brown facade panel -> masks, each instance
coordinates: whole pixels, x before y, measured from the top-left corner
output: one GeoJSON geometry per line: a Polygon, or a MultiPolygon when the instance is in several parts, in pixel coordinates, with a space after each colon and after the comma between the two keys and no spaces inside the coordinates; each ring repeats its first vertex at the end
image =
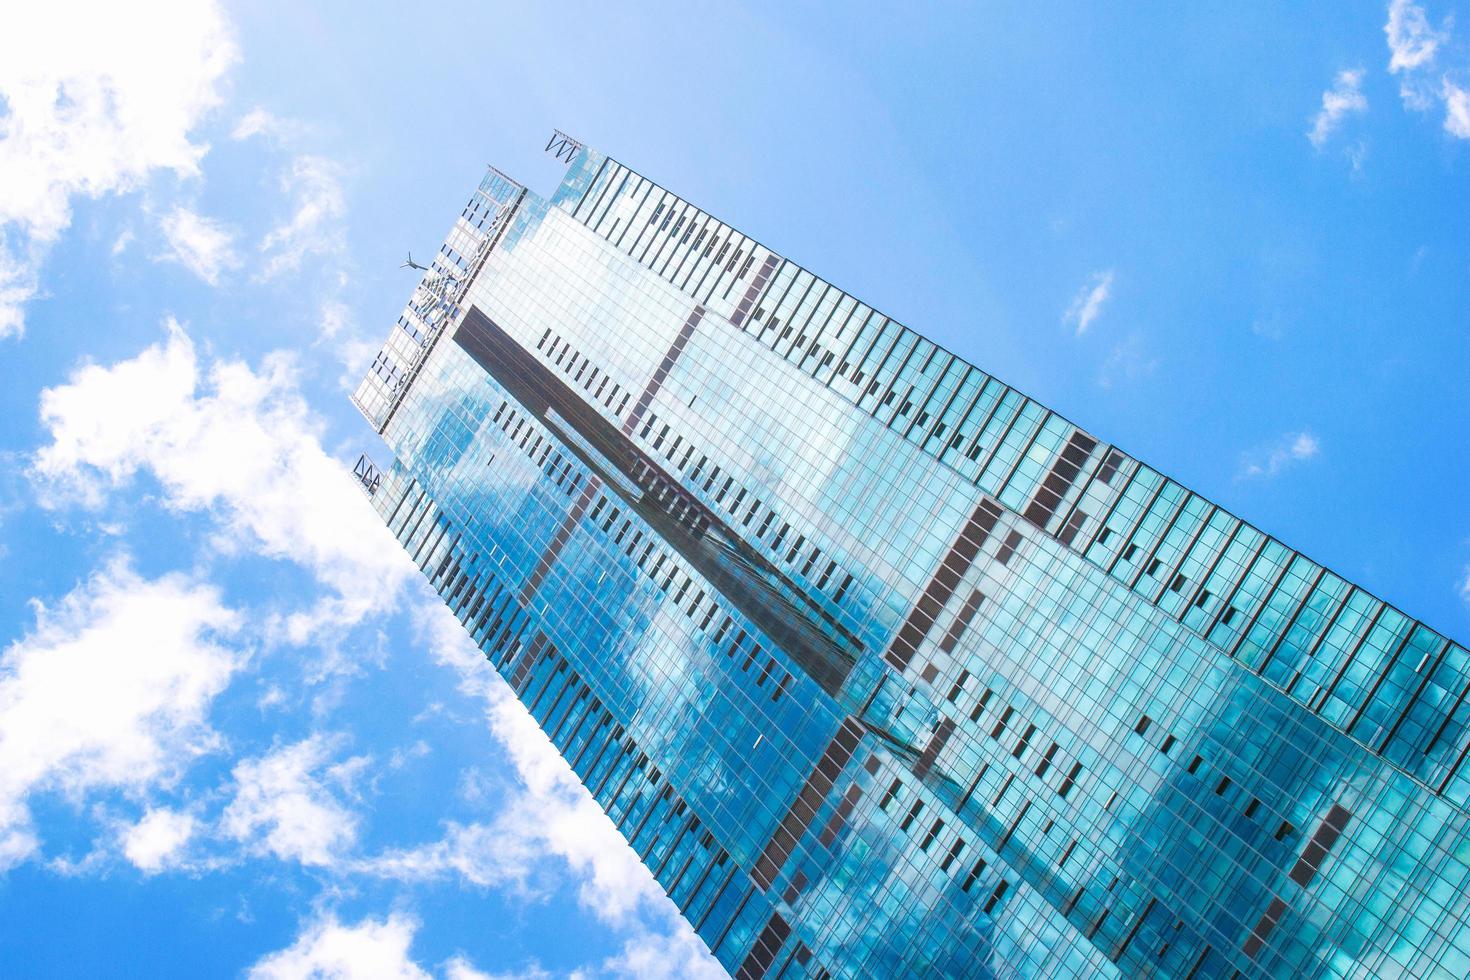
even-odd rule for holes
{"type": "Polygon", "coordinates": [[[952,652],[965,632],[984,599],[984,594],[980,590],[974,589],[961,608],[940,642],[940,650],[946,653],[952,652]]]}
{"type": "Polygon", "coordinates": [[[850,718],[845,720],[829,744],[758,858],[751,876],[761,888],[769,890],[800,839],[806,832],[840,772],[850,759],[861,737],[862,728],[850,718]]]}
{"type": "Polygon", "coordinates": [[[1032,523],[1044,529],[1054,514],[1056,506],[1071,488],[1082,465],[1096,446],[1096,440],[1080,431],[1075,431],[1055,461],[1051,470],[1024,511],[1023,516],[1032,523]]]}
{"type": "Polygon", "coordinates": [[[660,390],[670,371],[681,355],[694,331],[705,313],[704,307],[696,305],[687,318],[656,371],[641,393],[631,413],[625,420],[622,428],[624,433],[630,433],[644,414],[655,395],[660,390]]]}
{"type": "Polygon", "coordinates": [[[961,577],[971,566],[981,546],[995,526],[1001,514],[1000,508],[990,500],[983,500],[971,515],[933,577],[899,630],[885,655],[887,662],[897,670],[905,670],[922,640],[932,626],[939,613],[952,597],[961,577]]]}
{"type": "Polygon", "coordinates": [[[1064,545],[1070,547],[1082,525],[1086,520],[1088,515],[1080,510],[1074,510],[1057,536],[1058,540],[1064,545]]]}
{"type": "Polygon", "coordinates": [[[750,951],[735,973],[736,980],[760,980],[767,975],[779,952],[791,932],[790,926],[779,913],[773,913],[763,930],[758,936],[750,951]]]}
{"type": "Polygon", "coordinates": [[[778,262],[776,256],[768,254],[756,276],[752,281],[731,317],[731,322],[738,327],[742,326],[778,262]]]}
{"type": "Polygon", "coordinates": [[[508,681],[519,697],[524,691],[524,685],[530,672],[542,657],[544,649],[550,644],[542,633],[537,632],[532,641],[512,670],[508,681]]]}
{"type": "Polygon", "coordinates": [[[1243,945],[1242,950],[1247,957],[1254,958],[1264,946],[1286,909],[1286,902],[1279,897],[1274,897],[1243,945]]]}
{"type": "Polygon", "coordinates": [[[557,528],[531,575],[522,589],[519,600],[522,605],[528,604],[558,556],[569,540],[573,532],[602,485],[596,477],[589,477],[577,499],[557,528]]]}
{"type": "Polygon", "coordinates": [[[1291,880],[1303,887],[1308,886],[1315,876],[1321,864],[1345,828],[1351,816],[1350,812],[1340,805],[1334,804],[1307,843],[1298,861],[1290,873],[1291,880]]]}

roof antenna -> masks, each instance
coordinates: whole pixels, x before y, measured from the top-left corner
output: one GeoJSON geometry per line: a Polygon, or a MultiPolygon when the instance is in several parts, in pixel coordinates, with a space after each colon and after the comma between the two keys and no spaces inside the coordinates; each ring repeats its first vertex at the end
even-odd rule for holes
{"type": "Polygon", "coordinates": [[[410,251],[408,252],[406,262],[401,265],[400,268],[408,268],[423,271],[428,271],[428,268],[415,262],[413,259],[410,251]]]}

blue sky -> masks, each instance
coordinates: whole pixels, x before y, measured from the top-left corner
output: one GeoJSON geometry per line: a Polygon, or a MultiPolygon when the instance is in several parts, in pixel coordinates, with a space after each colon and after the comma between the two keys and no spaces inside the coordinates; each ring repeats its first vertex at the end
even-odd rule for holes
{"type": "Polygon", "coordinates": [[[545,5],[161,4],[149,15],[80,3],[29,4],[0,13],[0,681],[0,972],[7,975],[690,976],[712,968],[650,879],[377,525],[345,469],[376,440],[345,400],[412,287],[402,253],[431,254],[487,162],[544,191],[559,174],[541,148],[556,126],[634,166],[1459,640],[1470,629],[1470,19],[1462,5],[1432,1],[1178,10],[1174,5],[881,4],[545,5]]]}

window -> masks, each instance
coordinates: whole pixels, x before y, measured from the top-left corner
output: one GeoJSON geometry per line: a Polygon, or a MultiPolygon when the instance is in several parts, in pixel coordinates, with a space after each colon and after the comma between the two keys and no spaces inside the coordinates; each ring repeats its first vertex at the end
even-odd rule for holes
{"type": "Polygon", "coordinates": [[[1071,770],[1065,779],[1064,779],[1058,792],[1061,797],[1065,798],[1073,787],[1077,778],[1080,774],[1082,770],[1082,764],[1079,762],[1074,764],[1071,770]]]}
{"type": "Polygon", "coordinates": [[[901,822],[899,828],[902,832],[907,832],[914,821],[923,810],[924,804],[922,799],[916,799],[905,817],[901,822]]]}
{"type": "Polygon", "coordinates": [[[996,553],[996,560],[1003,565],[1007,565],[1022,540],[1022,536],[1019,531],[1012,529],[996,553]]]}
{"type": "Polygon", "coordinates": [[[983,712],[993,694],[992,690],[987,688],[983,693],[969,716],[971,721],[977,721],[983,712]]]}
{"type": "Polygon", "coordinates": [[[878,809],[886,811],[888,806],[897,796],[901,787],[901,780],[895,779],[890,786],[880,801],[878,809]]]}
{"type": "Polygon", "coordinates": [[[952,686],[947,696],[947,700],[954,703],[962,691],[970,676],[967,671],[962,670],[959,676],[952,686]]]}
{"type": "Polygon", "coordinates": [[[977,861],[968,874],[962,885],[961,890],[967,893],[975,882],[984,871],[986,867],[986,861],[982,858],[977,861]]]}

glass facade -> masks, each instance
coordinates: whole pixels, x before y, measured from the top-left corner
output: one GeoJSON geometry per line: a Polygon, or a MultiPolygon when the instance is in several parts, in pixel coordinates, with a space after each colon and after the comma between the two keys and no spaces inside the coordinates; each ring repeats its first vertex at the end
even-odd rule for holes
{"type": "Polygon", "coordinates": [[[557,133],[549,147],[569,168],[549,201],[493,170],[475,191],[353,399],[395,456],[381,472],[365,458],[357,470],[382,517],[722,963],[738,978],[919,976],[1470,977],[1470,772],[1470,654],[1449,640],[621,164],[557,133]]]}

